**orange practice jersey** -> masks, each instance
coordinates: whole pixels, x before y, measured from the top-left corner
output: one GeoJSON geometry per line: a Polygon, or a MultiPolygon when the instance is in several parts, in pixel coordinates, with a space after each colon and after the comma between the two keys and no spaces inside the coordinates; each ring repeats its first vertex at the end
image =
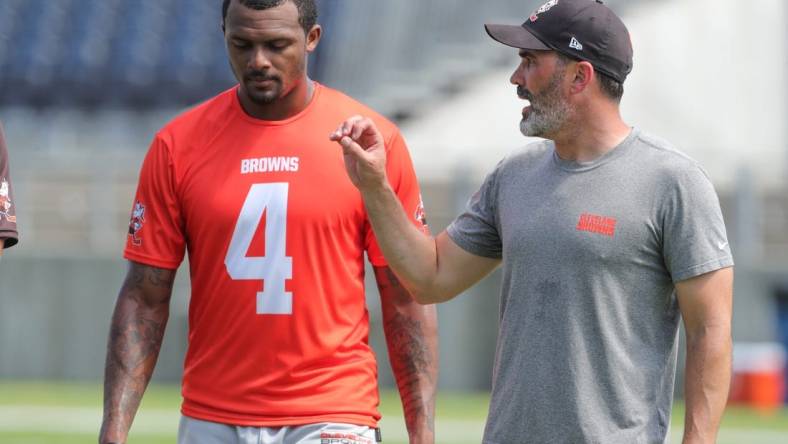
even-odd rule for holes
{"type": "Polygon", "coordinates": [[[374,426],[379,418],[376,362],[368,341],[368,316],[364,293],[364,251],[374,266],[386,265],[368,222],[361,197],[346,175],[341,147],[327,137],[345,119],[355,114],[372,117],[386,138],[388,179],[415,224],[423,229],[423,210],[418,186],[407,148],[396,126],[342,93],[315,83],[314,95],[306,110],[284,121],[260,121],[242,112],[235,87],[175,119],[157,134],[145,159],[131,216],[125,259],[170,270],[178,267],[188,249],[192,291],[189,313],[189,345],[185,361],[182,413],[190,417],[235,425],[274,426],[324,422],[342,422],[374,426]]]}

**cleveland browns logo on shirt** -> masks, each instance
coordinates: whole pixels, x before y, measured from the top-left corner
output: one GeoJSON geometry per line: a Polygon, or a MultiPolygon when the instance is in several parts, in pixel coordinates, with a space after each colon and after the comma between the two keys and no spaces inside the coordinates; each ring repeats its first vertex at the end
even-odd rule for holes
{"type": "Polygon", "coordinates": [[[143,227],[145,220],[144,216],[145,214],[145,206],[138,201],[137,201],[133,209],[130,221],[128,234],[131,238],[133,245],[138,246],[142,245],[142,239],[138,235],[139,232],[143,227]]]}
{"type": "Polygon", "coordinates": [[[422,228],[426,231],[428,226],[427,221],[426,214],[424,206],[423,199],[419,195],[419,203],[414,213],[414,219],[419,222],[422,226],[422,228]]]}
{"type": "Polygon", "coordinates": [[[594,214],[582,213],[580,216],[576,229],[579,231],[585,231],[605,235],[610,237],[614,237],[617,220],[615,218],[595,215],[594,214]]]}
{"type": "Polygon", "coordinates": [[[16,221],[16,216],[12,214],[12,210],[13,206],[10,197],[10,185],[4,178],[0,183],[0,222],[4,217],[8,222],[15,223],[16,221]]]}

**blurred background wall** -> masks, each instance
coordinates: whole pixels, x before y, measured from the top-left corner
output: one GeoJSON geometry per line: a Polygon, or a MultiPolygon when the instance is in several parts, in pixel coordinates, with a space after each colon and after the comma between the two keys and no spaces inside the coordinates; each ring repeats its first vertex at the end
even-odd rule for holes
{"type": "MultiPolygon", "coordinates": [[[[8,137],[21,241],[0,263],[0,378],[99,379],[103,372],[104,351],[111,310],[126,268],[121,256],[139,167],[154,132],[180,111],[235,84],[225,57],[220,24],[221,1],[153,0],[1,0],[0,5],[0,117],[8,137]]],[[[788,44],[788,4],[782,0],[763,0],[745,3],[728,0],[608,1],[629,26],[635,50],[635,68],[627,81],[622,107],[627,122],[666,138],[705,166],[718,189],[737,265],[734,330],[735,341],[780,341],[777,295],[788,288],[788,44]]],[[[507,79],[518,62],[516,51],[491,41],[481,27],[484,22],[520,23],[541,1],[403,0],[318,0],[325,37],[309,65],[312,76],[369,104],[399,123],[409,144],[421,182],[433,233],[442,230],[459,212],[489,170],[508,152],[527,143],[517,128],[522,105],[507,79]]],[[[443,389],[483,390],[489,387],[497,324],[499,274],[495,274],[453,301],[439,306],[443,389]]],[[[179,381],[186,337],[189,286],[186,266],[180,269],[170,321],[155,380],[179,381]]],[[[379,305],[373,284],[369,286],[368,302],[373,322],[371,340],[379,353],[383,384],[391,384],[380,325],[379,305]]]]}

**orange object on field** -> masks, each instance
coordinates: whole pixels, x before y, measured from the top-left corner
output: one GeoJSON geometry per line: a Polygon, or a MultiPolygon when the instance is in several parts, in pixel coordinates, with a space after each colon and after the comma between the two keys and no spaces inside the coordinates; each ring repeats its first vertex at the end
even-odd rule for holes
{"type": "Polygon", "coordinates": [[[785,386],[786,354],[785,350],[780,344],[770,343],[740,343],[734,345],[734,352],[733,375],[729,399],[730,403],[750,406],[765,412],[769,412],[781,408],[785,397],[785,386]]]}
{"type": "Polygon", "coordinates": [[[784,392],[784,377],[782,372],[772,371],[774,372],[757,372],[745,376],[746,385],[748,389],[750,405],[759,409],[766,410],[770,410],[780,408],[783,402],[784,392]]]}

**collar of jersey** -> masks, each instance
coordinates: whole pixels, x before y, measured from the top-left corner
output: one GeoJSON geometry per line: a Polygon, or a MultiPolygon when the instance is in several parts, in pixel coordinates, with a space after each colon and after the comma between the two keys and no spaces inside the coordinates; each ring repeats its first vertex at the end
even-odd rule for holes
{"type": "Polygon", "coordinates": [[[306,107],[298,113],[283,120],[266,120],[254,118],[246,113],[241,106],[238,94],[239,85],[232,89],[232,98],[233,108],[238,115],[244,120],[252,124],[260,126],[279,126],[286,125],[302,118],[310,112],[317,102],[323,88],[322,85],[315,81],[313,81],[314,89],[312,97],[310,101],[306,107]]]}

